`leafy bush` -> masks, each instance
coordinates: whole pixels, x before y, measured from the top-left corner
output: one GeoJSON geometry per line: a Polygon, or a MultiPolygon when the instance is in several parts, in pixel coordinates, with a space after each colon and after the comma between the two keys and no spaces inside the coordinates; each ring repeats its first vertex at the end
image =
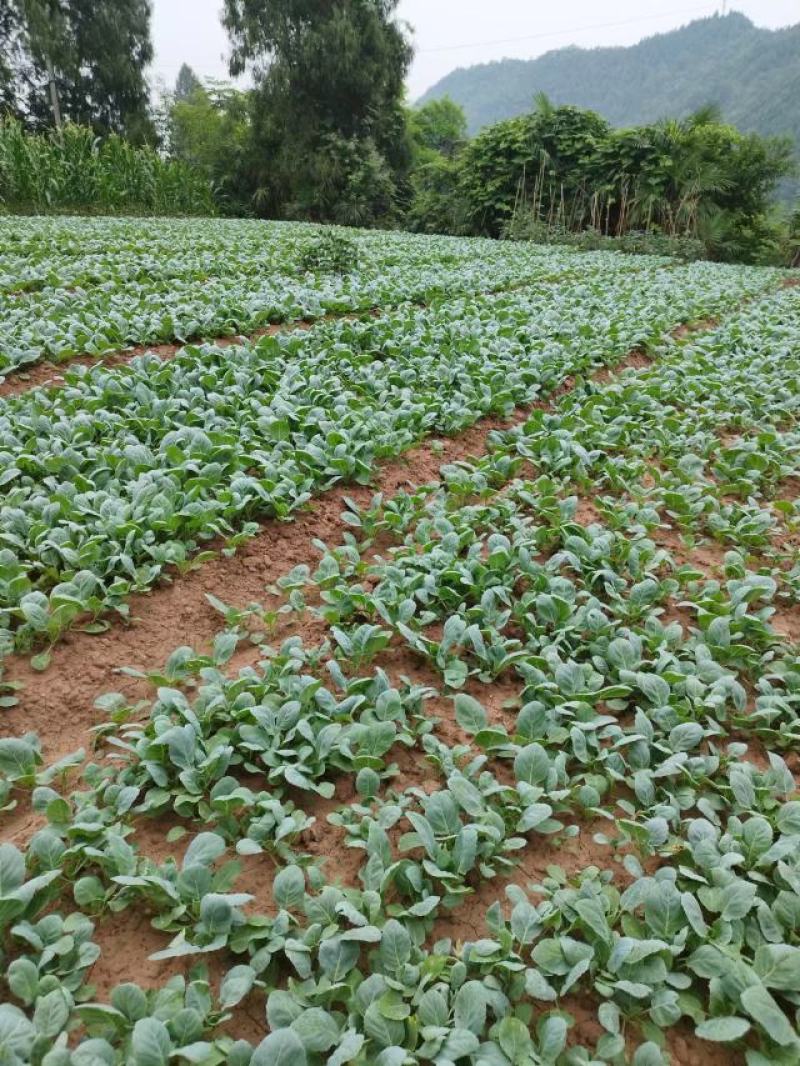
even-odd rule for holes
{"type": "Polygon", "coordinates": [[[788,266],[795,268],[800,268],[800,207],[797,207],[789,220],[787,225],[785,245],[785,260],[788,266]]]}
{"type": "Polygon", "coordinates": [[[301,252],[301,264],[304,272],[345,274],[356,269],[358,262],[358,247],[354,241],[332,229],[326,229],[319,237],[306,243],[301,252]]]}
{"type": "Polygon", "coordinates": [[[458,187],[458,162],[437,154],[417,167],[412,173],[410,181],[413,193],[406,217],[406,227],[416,232],[462,234],[468,229],[463,200],[458,187]]]}
{"type": "Polygon", "coordinates": [[[673,236],[656,232],[634,231],[618,236],[605,235],[592,228],[575,233],[562,229],[552,228],[528,215],[524,218],[514,218],[504,228],[503,235],[506,239],[531,241],[542,244],[570,246],[583,251],[609,250],[632,254],[666,256],[689,262],[701,260],[708,256],[703,240],[686,236],[673,236]]]}
{"type": "Polygon", "coordinates": [[[769,218],[770,200],[778,181],[792,170],[790,144],[784,139],[745,134],[720,121],[713,108],[705,108],[681,121],[671,119],[633,129],[615,130],[595,113],[572,107],[555,107],[542,97],[537,111],[487,127],[469,144],[460,157],[458,181],[471,233],[498,236],[520,217],[551,230],[580,233],[592,228],[605,236],[622,237],[641,231],[703,241],[707,258],[749,262],[774,261],[779,240],[769,218]]]}

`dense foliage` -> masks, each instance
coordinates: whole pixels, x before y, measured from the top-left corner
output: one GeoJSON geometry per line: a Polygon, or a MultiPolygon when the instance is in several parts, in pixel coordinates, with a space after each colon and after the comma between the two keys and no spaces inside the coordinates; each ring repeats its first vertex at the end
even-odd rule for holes
{"type": "Polygon", "coordinates": [[[61,132],[30,133],[14,120],[0,121],[0,211],[29,213],[86,212],[101,214],[207,215],[216,213],[211,185],[201,171],[176,160],[167,160],[147,146],[135,146],[113,133],[100,141],[90,128],[68,124],[61,132]]]}
{"type": "MultiPolygon", "coordinates": [[[[707,1059],[737,1066],[796,1066],[800,1052],[800,668],[794,637],[800,594],[798,462],[800,291],[776,271],[479,241],[364,233],[347,235],[359,254],[350,294],[394,292],[394,304],[382,317],[331,322],[227,349],[186,346],[169,365],[152,357],[70,373],[64,386],[0,401],[0,603],[7,646],[47,645],[69,626],[103,629],[106,615],[213,534],[224,534],[229,552],[263,515],[287,518],[324,487],[368,483],[378,463],[431,436],[426,454],[442,454],[441,469],[392,493],[343,498],[348,534],[331,529],[255,603],[208,602],[221,616],[214,641],[124,671],[135,697],[108,690],[98,701],[93,746],[58,759],[26,725],[25,691],[1,685],[0,712],[15,725],[0,741],[0,815],[14,840],[0,844],[0,1056],[5,1066],[681,1066],[707,1059]],[[493,434],[480,457],[447,462],[444,436],[524,404],[528,417],[493,434]],[[124,964],[167,963],[140,984],[103,982],[105,958],[124,927],[138,929],[124,964]],[[676,335],[675,326],[703,319],[705,328],[676,335]]],[[[153,223],[21,221],[20,239],[0,243],[0,279],[6,291],[58,295],[89,277],[112,291],[159,264],[162,247],[146,254],[153,223]]],[[[318,238],[310,226],[215,221],[204,227],[183,266],[195,272],[242,245],[241,273],[273,272],[278,293],[318,238]]],[[[326,270],[299,278],[306,301],[331,293],[326,270]]],[[[176,245],[183,223],[171,222],[163,239],[176,245]]]]}
{"type": "MultiPolygon", "coordinates": [[[[501,236],[588,248],[613,241],[621,249],[748,262],[791,263],[797,253],[790,225],[770,213],[772,201],[791,171],[789,142],[741,133],[708,107],[683,119],[617,129],[595,111],[553,105],[543,95],[538,110],[488,127],[470,141],[463,108],[445,95],[413,109],[403,106],[404,80],[412,54],[405,27],[396,18],[397,0],[339,0],[325,5],[312,0],[226,0],[222,18],[231,40],[231,72],[250,71],[255,86],[245,89],[201,79],[184,63],[174,88],[150,111],[142,72],[151,58],[148,0],[120,6],[120,0],[15,0],[0,13],[0,104],[29,130],[55,128],[54,136],[27,142],[14,124],[4,126],[4,201],[7,211],[80,210],[179,213],[212,212],[222,213],[364,226],[403,227],[419,232],[501,236]],[[77,123],[100,134],[121,133],[129,142],[151,137],[161,155],[131,152],[117,139],[93,146],[77,123]]],[[[692,24],[694,34],[723,33],[714,54],[732,50],[730,35],[751,24],[734,16],[692,24]]],[[[642,42],[648,55],[657,44],[642,42]]]]}
{"type": "Polygon", "coordinates": [[[252,125],[253,95],[226,84],[211,83],[205,86],[196,81],[190,67],[184,66],[178,79],[173,97],[167,100],[165,139],[170,158],[180,161],[204,177],[213,188],[215,204],[222,213],[234,215],[252,215],[260,205],[252,163],[255,148],[252,125]]]}
{"type": "Polygon", "coordinates": [[[682,118],[709,101],[719,105],[726,120],[744,130],[766,135],[790,134],[800,144],[800,114],[795,103],[800,93],[800,24],[775,31],[758,28],[743,15],[735,12],[723,17],[718,15],[693,21],[682,28],[643,40],[631,47],[561,48],[531,60],[509,59],[455,70],[422,95],[421,105],[448,95],[464,108],[470,133],[500,120],[527,113],[535,93],[544,92],[557,103],[596,110],[617,127],[655,123],[667,113],[682,118]]]}
{"type": "Polygon", "coordinates": [[[777,230],[769,224],[770,200],[779,179],[791,170],[791,145],[785,140],[746,135],[720,122],[714,109],[704,109],[681,123],[669,119],[652,126],[616,130],[597,114],[568,106],[555,107],[544,97],[533,113],[490,126],[470,142],[461,155],[457,185],[466,205],[468,230],[479,233],[536,236],[537,226],[555,234],[590,230],[616,238],[635,230],[701,240],[710,256],[750,262],[777,253],[777,230]]]}
{"type": "Polygon", "coordinates": [[[153,137],[145,70],[154,55],[150,35],[150,0],[4,0],[0,21],[0,98],[17,118],[38,129],[51,127],[58,119],[92,127],[99,135],[115,132],[137,142],[153,137]]]}
{"type": "Polygon", "coordinates": [[[226,0],[223,19],[232,41],[232,73],[251,67],[257,83],[253,99],[253,150],[251,159],[259,209],[268,216],[324,220],[357,226],[393,217],[407,160],[402,102],[404,79],[412,54],[402,26],[393,18],[397,0],[338,0],[324,5],[304,0],[226,0]]]}

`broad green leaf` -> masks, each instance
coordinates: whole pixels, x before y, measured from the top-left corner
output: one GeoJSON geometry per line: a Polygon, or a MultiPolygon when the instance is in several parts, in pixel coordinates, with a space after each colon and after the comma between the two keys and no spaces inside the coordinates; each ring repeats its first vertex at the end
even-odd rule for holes
{"type": "Polygon", "coordinates": [[[389,919],[383,927],[380,949],[380,957],[389,972],[396,971],[408,961],[411,955],[412,942],[409,933],[401,923],[394,919],[389,919]]]}
{"type": "Polygon", "coordinates": [[[273,894],[276,904],[280,907],[287,910],[296,909],[302,905],[305,892],[305,878],[302,869],[298,866],[292,865],[286,867],[277,874],[273,883],[273,894]]]}
{"type": "Polygon", "coordinates": [[[166,1066],[169,1060],[172,1044],[166,1025],[160,1019],[153,1017],[146,1017],[137,1021],[134,1027],[131,1044],[135,1066],[166,1066]]]}
{"type": "Polygon", "coordinates": [[[744,1036],[750,1029],[750,1023],[745,1019],[733,1016],[722,1016],[709,1019],[697,1026],[694,1033],[702,1039],[718,1042],[729,1042],[737,1040],[744,1036]]]}
{"type": "Polygon", "coordinates": [[[477,700],[465,693],[460,693],[454,697],[455,716],[458,723],[464,731],[472,735],[476,734],[488,726],[488,719],[485,709],[477,700]]]}
{"type": "Polygon", "coordinates": [[[775,1042],[784,1047],[795,1045],[798,1041],[797,1035],[783,1012],[775,1000],[763,985],[755,984],[745,989],[740,996],[741,1004],[747,1012],[775,1042]]]}
{"type": "Polygon", "coordinates": [[[296,1033],[290,1029],[282,1029],[268,1035],[255,1049],[250,1062],[250,1066],[307,1066],[308,1061],[305,1049],[302,1042],[296,1033]]]}
{"type": "Polygon", "coordinates": [[[256,977],[254,970],[249,965],[237,965],[227,972],[221,983],[220,990],[220,1002],[222,1007],[227,1008],[234,1006],[247,996],[252,988],[256,977]]]}
{"type": "Polygon", "coordinates": [[[339,1039],[339,1028],[331,1015],[326,1011],[316,1006],[303,1011],[291,1024],[291,1029],[299,1036],[306,1051],[317,1053],[327,1051],[336,1045],[339,1039]]]}

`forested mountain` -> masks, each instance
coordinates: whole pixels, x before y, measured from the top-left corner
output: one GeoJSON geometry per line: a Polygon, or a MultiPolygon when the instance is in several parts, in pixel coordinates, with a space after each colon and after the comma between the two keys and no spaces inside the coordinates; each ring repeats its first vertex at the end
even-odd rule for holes
{"type": "Polygon", "coordinates": [[[420,104],[448,95],[464,107],[471,133],[487,124],[530,111],[536,93],[542,91],[555,103],[567,103],[594,109],[615,125],[635,125],[690,112],[707,103],[719,104],[724,118],[743,130],[769,134],[792,134],[800,146],[800,24],[776,31],[758,28],[744,15],[733,13],[697,20],[677,30],[648,38],[633,46],[589,49],[571,47],[551,51],[534,60],[509,59],[455,70],[432,87],[420,100],[420,104]]]}

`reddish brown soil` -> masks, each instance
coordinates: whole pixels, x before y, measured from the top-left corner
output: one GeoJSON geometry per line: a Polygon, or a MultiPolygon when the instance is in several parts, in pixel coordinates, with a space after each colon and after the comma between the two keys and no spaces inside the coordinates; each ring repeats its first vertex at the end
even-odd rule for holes
{"type": "MultiPolygon", "coordinates": [[[[148,913],[131,908],[120,913],[107,915],[96,923],[94,938],[101,950],[101,955],[90,971],[87,980],[94,988],[96,1002],[108,1002],[114,986],[133,980],[146,990],[159,988],[174,975],[187,976],[194,967],[201,965],[207,968],[209,981],[216,997],[222,979],[229,968],[244,961],[226,951],[154,962],[149,956],[165,948],[172,938],[172,934],[153,929],[148,913]]],[[[231,1019],[220,1026],[220,1031],[258,1045],[267,1032],[263,995],[254,992],[233,1010],[231,1019]]]]}
{"type": "Polygon", "coordinates": [[[774,498],[785,500],[797,500],[800,496],[800,477],[796,476],[790,476],[779,482],[775,487],[773,494],[774,498]]]}
{"type": "Polygon", "coordinates": [[[676,339],[681,339],[686,336],[695,333],[713,329],[719,325],[719,319],[715,317],[710,317],[705,319],[690,323],[683,324],[672,331],[672,336],[676,339]]]}
{"type": "Polygon", "coordinates": [[[745,1056],[743,1052],[728,1045],[706,1041],[696,1037],[690,1025],[684,1023],[667,1032],[667,1047],[671,1057],[672,1066],[744,1066],[745,1056]]]}
{"type": "Polygon", "coordinates": [[[778,608],[770,620],[770,624],[777,634],[791,643],[800,644],[800,604],[784,608],[778,608]]]}
{"type": "Polygon", "coordinates": [[[602,524],[603,520],[601,512],[595,503],[591,500],[584,497],[579,497],[578,503],[574,517],[574,521],[579,524],[584,526],[588,526],[592,524],[602,524]]]}
{"type": "MultiPolygon", "coordinates": [[[[634,369],[646,369],[653,364],[653,357],[646,352],[639,350],[635,350],[629,354],[622,366],[602,368],[591,376],[594,383],[600,386],[606,385],[619,375],[623,370],[634,369]]],[[[672,333],[673,337],[678,335],[678,329],[672,333]]],[[[686,327],[678,327],[683,330],[686,327]]]]}

